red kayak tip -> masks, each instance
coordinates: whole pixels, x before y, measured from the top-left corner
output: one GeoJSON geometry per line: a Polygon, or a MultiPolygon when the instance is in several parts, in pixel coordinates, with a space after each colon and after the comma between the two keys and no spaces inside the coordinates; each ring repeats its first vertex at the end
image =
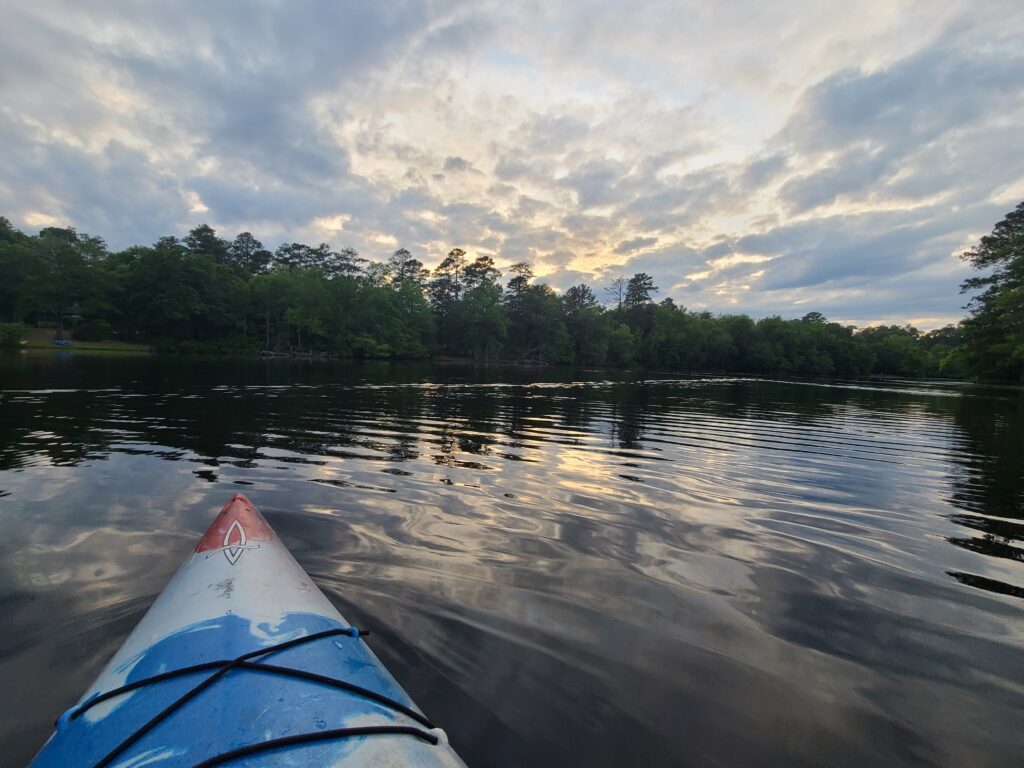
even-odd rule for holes
{"type": "Polygon", "coordinates": [[[209,557],[218,552],[222,552],[230,564],[234,565],[246,551],[259,548],[259,542],[273,540],[275,535],[271,527],[248,498],[237,492],[224,506],[199,542],[195,550],[196,553],[207,552],[209,557]]]}

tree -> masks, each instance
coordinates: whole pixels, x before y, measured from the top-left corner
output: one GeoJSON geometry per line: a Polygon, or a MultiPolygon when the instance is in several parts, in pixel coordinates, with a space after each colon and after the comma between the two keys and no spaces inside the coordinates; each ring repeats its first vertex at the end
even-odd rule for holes
{"type": "Polygon", "coordinates": [[[570,287],[561,297],[562,312],[573,353],[573,359],[579,364],[603,364],[607,353],[607,336],[609,329],[603,318],[603,310],[598,303],[592,289],[588,285],[581,284],[570,287]]]}
{"type": "Polygon", "coordinates": [[[634,309],[641,306],[652,302],[652,294],[656,293],[658,289],[654,284],[653,278],[646,273],[637,273],[627,281],[625,295],[622,301],[622,306],[628,310],[634,309]]]}
{"type": "Polygon", "coordinates": [[[888,325],[865,328],[857,334],[860,340],[865,341],[876,357],[874,371],[881,374],[897,376],[922,376],[927,372],[929,363],[928,355],[919,342],[921,333],[911,326],[888,325]]]}
{"type": "Polygon", "coordinates": [[[611,331],[608,338],[608,364],[615,366],[624,367],[634,364],[634,339],[629,327],[624,324],[620,324],[611,331]]]}
{"type": "Polygon", "coordinates": [[[500,350],[508,329],[508,319],[505,311],[501,304],[501,287],[494,282],[483,280],[468,290],[461,301],[456,304],[453,315],[453,326],[456,330],[459,351],[471,353],[476,360],[487,360],[500,350]]]}
{"type": "Polygon", "coordinates": [[[523,262],[518,262],[509,267],[509,271],[514,276],[509,279],[505,296],[505,302],[509,312],[513,316],[520,313],[522,303],[529,289],[530,284],[534,277],[530,264],[523,262]]]}
{"type": "Polygon", "coordinates": [[[286,285],[287,305],[283,319],[294,333],[292,338],[297,349],[323,349],[331,346],[330,327],[334,313],[334,305],[331,287],[333,281],[325,280],[322,270],[314,267],[295,270],[287,274],[286,285]]]}
{"type": "Polygon", "coordinates": [[[230,262],[229,245],[226,241],[218,237],[214,229],[205,223],[194,228],[184,239],[184,245],[194,254],[204,254],[211,257],[219,264],[225,264],[230,262]]]}
{"type": "Polygon", "coordinates": [[[968,376],[968,372],[964,364],[961,350],[964,343],[964,332],[962,325],[948,325],[917,336],[916,344],[927,354],[928,362],[925,375],[964,378],[968,376]]]}
{"type": "Polygon", "coordinates": [[[977,270],[991,270],[988,274],[964,280],[961,293],[981,292],[972,297],[968,305],[970,316],[963,324],[965,338],[963,358],[967,368],[975,377],[1024,381],[1024,201],[996,224],[991,234],[982,238],[977,246],[963,254],[962,258],[977,270]]]}
{"type": "Polygon", "coordinates": [[[195,254],[174,239],[161,239],[154,248],[134,248],[115,256],[120,290],[116,300],[120,310],[118,322],[125,337],[139,335],[145,338],[184,341],[207,341],[230,338],[240,333],[244,321],[247,296],[245,285],[235,269],[215,262],[208,254],[195,254]]]}
{"type": "Polygon", "coordinates": [[[317,265],[321,267],[326,275],[330,278],[341,276],[348,277],[354,277],[362,273],[362,265],[367,263],[366,259],[360,257],[358,251],[351,247],[345,247],[335,253],[326,243],[322,243],[317,251],[318,254],[322,253],[322,257],[317,265]]]}
{"type": "Polygon", "coordinates": [[[478,256],[474,261],[466,266],[464,270],[464,279],[465,289],[468,291],[479,286],[487,284],[496,284],[501,276],[501,272],[495,267],[493,259],[489,256],[478,256]]]}
{"type": "Polygon", "coordinates": [[[309,246],[298,243],[282,243],[276,250],[274,254],[274,262],[290,270],[309,265],[309,246]]]}
{"type": "Polygon", "coordinates": [[[392,280],[397,286],[410,280],[422,288],[429,279],[429,272],[425,270],[422,262],[414,258],[406,248],[398,248],[389,258],[388,263],[392,280]]]}
{"type": "Polygon", "coordinates": [[[665,369],[676,369],[681,366],[684,354],[683,349],[687,319],[685,312],[679,311],[671,301],[667,299],[655,306],[650,330],[643,342],[640,353],[644,365],[654,368],[665,369]]]}
{"type": "Polygon", "coordinates": [[[372,261],[367,263],[363,271],[363,280],[367,285],[375,287],[386,287],[391,283],[392,279],[391,266],[387,263],[372,261]]]}
{"type": "Polygon", "coordinates": [[[620,275],[613,280],[611,284],[604,288],[605,297],[606,296],[609,304],[613,304],[616,310],[621,309],[625,295],[626,285],[625,277],[620,275]]]}
{"type": "Polygon", "coordinates": [[[18,321],[23,320],[28,309],[27,299],[29,294],[32,259],[31,253],[32,239],[13,227],[6,218],[0,216],[0,274],[3,278],[0,282],[0,320],[18,321]]]}
{"type": "Polygon", "coordinates": [[[547,284],[526,284],[527,275],[533,276],[524,265],[516,265],[511,269],[518,270],[517,277],[510,280],[506,303],[510,324],[508,351],[518,359],[538,363],[564,363],[573,361],[573,348],[563,316],[562,303],[556,293],[547,284]]]}
{"type": "Polygon", "coordinates": [[[411,275],[398,284],[398,290],[392,292],[395,298],[397,312],[403,331],[401,339],[393,344],[396,355],[404,357],[423,357],[431,353],[435,345],[435,320],[420,284],[411,275]]]}
{"type": "Polygon", "coordinates": [[[460,248],[453,248],[435,269],[428,288],[432,305],[442,320],[449,315],[454,305],[460,298],[462,294],[464,277],[463,273],[466,265],[465,252],[460,248]]]}
{"type": "Polygon", "coordinates": [[[500,274],[489,255],[468,262],[463,250],[453,248],[431,276],[406,248],[396,249],[384,264],[366,262],[350,247],[335,252],[328,244],[283,243],[273,256],[247,231],[225,245],[208,225],[194,228],[184,240],[164,236],[155,243],[108,254],[104,241],[63,228],[48,228],[30,237],[0,219],[0,320],[61,326],[66,318],[82,315],[76,330],[93,336],[148,340],[191,351],[253,348],[323,350],[363,357],[422,357],[437,351],[439,337],[446,351],[485,360],[500,356],[531,363],[641,366],[666,370],[716,370],[772,374],[857,376],[874,372],[903,376],[946,375],[1012,378],[1021,376],[1024,324],[1021,232],[1024,228],[1023,203],[964,257],[985,273],[966,282],[965,290],[981,292],[971,301],[972,316],[962,324],[923,333],[912,327],[884,326],[859,330],[830,321],[815,311],[798,320],[689,312],[668,298],[654,304],[654,280],[644,272],[615,282],[612,310],[600,305],[590,285],[574,285],[561,295],[535,279],[529,263],[514,264],[504,293],[498,282],[500,274]],[[228,259],[217,256],[223,244],[228,259]]]}
{"type": "Polygon", "coordinates": [[[645,273],[637,273],[627,281],[625,293],[621,306],[616,312],[632,330],[640,347],[644,348],[646,339],[651,330],[655,314],[653,302],[651,296],[658,291],[651,276],[645,273]]]}
{"type": "Polygon", "coordinates": [[[451,297],[456,301],[460,299],[463,288],[464,271],[466,266],[465,250],[453,247],[435,271],[435,273],[447,276],[450,282],[451,297]]]}
{"type": "Polygon", "coordinates": [[[249,232],[242,232],[234,239],[228,247],[229,262],[251,275],[255,275],[266,271],[273,257],[270,251],[266,250],[261,242],[249,232]]]}
{"type": "Polygon", "coordinates": [[[163,252],[167,252],[182,253],[186,250],[185,246],[180,239],[175,236],[161,236],[154,245],[154,249],[163,252]]]}
{"type": "Polygon", "coordinates": [[[248,284],[249,299],[248,306],[256,317],[261,320],[263,341],[262,348],[269,351],[287,347],[287,339],[281,337],[281,322],[286,310],[288,273],[281,269],[272,269],[253,277],[248,284]]]}
{"type": "Polygon", "coordinates": [[[591,288],[585,284],[581,284],[570,287],[563,296],[562,302],[565,313],[568,318],[574,317],[579,313],[584,310],[598,306],[596,298],[591,288]]]}
{"type": "Polygon", "coordinates": [[[81,315],[82,308],[103,301],[99,284],[99,266],[106,255],[106,246],[101,238],[78,234],[73,228],[46,228],[30,241],[26,255],[28,259],[26,281],[24,285],[26,308],[39,319],[50,320],[56,324],[56,339],[63,338],[65,318],[81,315]]]}
{"type": "Polygon", "coordinates": [[[12,226],[11,222],[4,216],[0,216],[0,245],[7,245],[24,239],[25,235],[12,226]]]}

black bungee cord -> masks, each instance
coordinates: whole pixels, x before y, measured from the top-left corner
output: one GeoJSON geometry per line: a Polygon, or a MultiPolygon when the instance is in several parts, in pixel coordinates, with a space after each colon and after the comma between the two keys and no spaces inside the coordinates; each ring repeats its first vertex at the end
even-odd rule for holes
{"type": "MultiPolygon", "coordinates": [[[[230,660],[211,661],[151,676],[99,694],[71,711],[68,720],[75,720],[95,705],[133,690],[170,679],[212,669],[216,671],[198,683],[131,734],[93,767],[105,768],[173,713],[235,668],[306,680],[356,694],[402,714],[431,730],[436,729],[428,718],[404,704],[377,692],[346,681],[299,669],[250,661],[254,658],[328,637],[343,635],[358,638],[365,636],[369,632],[350,627],[327,630],[252,651],[230,660]]],[[[203,760],[194,768],[207,768],[257,753],[288,746],[369,735],[412,735],[434,746],[441,740],[437,735],[421,728],[399,725],[366,726],[315,731],[250,744],[203,760]]]]}

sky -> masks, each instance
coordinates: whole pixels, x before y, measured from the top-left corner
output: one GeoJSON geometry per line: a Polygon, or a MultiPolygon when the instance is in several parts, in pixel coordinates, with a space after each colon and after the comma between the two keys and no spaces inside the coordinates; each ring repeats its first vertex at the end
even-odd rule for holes
{"type": "Polygon", "coordinates": [[[961,318],[965,301],[958,287],[969,271],[958,257],[1024,198],[1024,4],[1018,0],[848,0],[616,2],[97,2],[0,0],[0,213],[27,232],[58,224],[101,236],[117,249],[209,223],[225,238],[249,230],[271,248],[293,241],[356,247],[366,258],[382,260],[400,246],[432,266],[453,246],[494,258],[500,267],[527,260],[542,279],[560,290],[583,281],[600,288],[620,276],[647,271],[665,296],[693,310],[799,317],[812,310],[854,325],[909,322],[927,330],[961,318]]]}

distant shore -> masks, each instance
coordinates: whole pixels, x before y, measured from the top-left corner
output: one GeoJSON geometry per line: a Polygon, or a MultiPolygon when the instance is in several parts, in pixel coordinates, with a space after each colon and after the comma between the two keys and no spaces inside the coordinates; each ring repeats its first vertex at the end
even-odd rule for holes
{"type": "MultiPolygon", "coordinates": [[[[574,367],[551,363],[527,362],[501,358],[481,359],[441,354],[417,358],[399,358],[347,357],[324,351],[275,351],[236,349],[229,350],[181,351],[163,349],[155,345],[114,340],[82,341],[72,340],[69,346],[54,345],[53,328],[30,328],[19,349],[24,351],[65,353],[74,352],[89,354],[127,354],[168,357],[244,358],[252,360],[285,361],[384,363],[429,363],[443,365],[513,368],[528,370],[574,367]]],[[[719,370],[663,371],[636,366],[625,368],[587,365],[583,367],[589,370],[640,371],[647,373],[680,373],[692,375],[758,376],[763,374],[719,370]]],[[[952,377],[938,376],[905,376],[882,374],[871,374],[860,378],[880,381],[918,378],[922,380],[961,382],[966,380],[952,377]]]]}
{"type": "Polygon", "coordinates": [[[145,354],[149,354],[155,351],[151,344],[127,342],[115,340],[80,341],[72,339],[70,333],[65,334],[72,345],[64,347],[54,343],[54,328],[29,328],[27,332],[23,337],[20,348],[27,350],[47,350],[58,351],[69,350],[95,352],[111,352],[145,354]]]}

